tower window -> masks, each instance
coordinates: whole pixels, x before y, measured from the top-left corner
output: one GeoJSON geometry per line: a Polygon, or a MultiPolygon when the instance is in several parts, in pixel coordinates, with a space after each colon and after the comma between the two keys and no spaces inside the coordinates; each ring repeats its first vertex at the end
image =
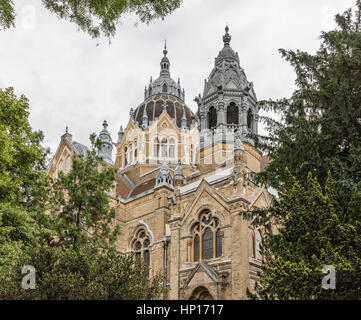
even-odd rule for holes
{"type": "Polygon", "coordinates": [[[175,158],[175,141],[172,137],[169,141],[169,157],[171,158],[175,158]]]}
{"type": "Polygon", "coordinates": [[[192,143],[190,146],[190,163],[193,163],[194,159],[194,147],[192,143]]]}
{"type": "Polygon", "coordinates": [[[159,156],[159,142],[158,138],[155,138],[154,141],[154,148],[153,152],[154,158],[158,158],[159,156]]]}
{"type": "Polygon", "coordinates": [[[130,145],[129,148],[129,163],[132,164],[133,162],[133,145],[130,145]]]}
{"type": "Polygon", "coordinates": [[[231,102],[229,106],[227,108],[227,124],[239,124],[239,115],[238,106],[233,102],[231,102]]]}
{"type": "Polygon", "coordinates": [[[127,166],[128,164],[128,153],[127,155],[128,152],[127,147],[125,147],[124,152],[124,166],[127,166]]]}
{"type": "Polygon", "coordinates": [[[167,139],[165,138],[163,138],[161,142],[161,154],[162,158],[166,158],[168,156],[167,153],[167,139]]]}
{"type": "Polygon", "coordinates": [[[206,211],[200,215],[200,222],[196,223],[193,228],[193,261],[206,260],[213,259],[222,256],[222,238],[219,224],[219,220],[211,215],[209,211],[206,211]]]}
{"type": "Polygon", "coordinates": [[[215,128],[217,125],[217,113],[214,107],[212,107],[214,106],[210,107],[208,114],[208,123],[209,129],[215,128]]]}
{"type": "Polygon", "coordinates": [[[253,114],[250,108],[247,113],[247,125],[248,129],[252,130],[253,128],[253,114]]]}
{"type": "Polygon", "coordinates": [[[167,93],[167,85],[165,84],[163,84],[162,91],[163,93],[167,93]]]}

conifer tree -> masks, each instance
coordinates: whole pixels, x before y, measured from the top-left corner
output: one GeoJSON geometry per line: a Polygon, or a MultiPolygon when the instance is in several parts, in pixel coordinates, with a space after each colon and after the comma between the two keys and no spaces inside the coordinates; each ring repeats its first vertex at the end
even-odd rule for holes
{"type": "Polygon", "coordinates": [[[285,299],[338,299],[361,298],[361,270],[360,266],[361,252],[360,248],[361,198],[361,1],[357,0],[355,12],[350,9],[336,16],[337,29],[321,33],[321,48],[314,54],[298,51],[280,50],[281,54],[295,68],[297,88],[290,99],[262,101],[261,105],[264,110],[279,113],[281,120],[277,121],[269,117],[262,117],[267,126],[269,136],[252,136],[257,147],[268,154],[271,161],[266,170],[256,177],[259,182],[273,187],[279,192],[279,198],[275,198],[271,208],[244,213],[245,217],[252,218],[252,224],[268,226],[274,224],[279,225],[279,234],[273,235],[266,232],[263,242],[265,258],[260,275],[261,281],[253,297],[285,299]],[[322,268],[326,265],[333,265],[336,270],[336,290],[324,291],[321,286],[322,268]]]}

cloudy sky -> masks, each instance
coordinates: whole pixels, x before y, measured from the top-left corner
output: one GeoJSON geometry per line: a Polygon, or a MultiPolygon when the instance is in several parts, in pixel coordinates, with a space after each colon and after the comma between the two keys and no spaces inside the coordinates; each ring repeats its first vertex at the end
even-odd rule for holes
{"type": "Polygon", "coordinates": [[[245,70],[248,80],[253,82],[259,100],[263,99],[289,97],[294,88],[294,72],[287,62],[281,59],[278,48],[299,49],[314,53],[318,48],[320,31],[335,28],[334,15],[354,6],[356,0],[251,0],[184,0],[182,6],[163,21],[159,20],[149,25],[134,25],[137,19],[130,15],[124,17],[111,44],[105,39],[95,40],[77,29],[75,25],[59,19],[43,7],[40,0],[14,0],[17,12],[16,29],[0,32],[0,88],[13,86],[17,94],[25,94],[30,101],[30,122],[34,129],[41,129],[45,135],[45,145],[55,151],[66,126],[73,135],[73,139],[87,144],[90,132],[100,132],[104,118],[107,122],[114,141],[120,125],[127,126],[130,107],[137,108],[144,96],[144,88],[149,82],[150,75],[155,79],[159,75],[164,39],[167,39],[168,56],[171,63],[171,75],[176,81],[179,76],[186,93],[186,101],[191,110],[196,111],[195,96],[203,92],[203,83],[213,68],[214,60],[223,45],[222,39],[225,23],[229,25],[232,38],[231,46],[239,54],[241,65],[245,70]]]}

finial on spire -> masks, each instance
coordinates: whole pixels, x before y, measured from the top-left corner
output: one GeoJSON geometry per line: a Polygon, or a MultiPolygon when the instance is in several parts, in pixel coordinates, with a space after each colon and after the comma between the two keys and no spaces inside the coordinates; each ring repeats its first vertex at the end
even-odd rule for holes
{"type": "Polygon", "coordinates": [[[66,133],[68,133],[68,126],[66,126],[66,133]]]}
{"type": "Polygon", "coordinates": [[[106,130],[108,126],[108,124],[106,120],[104,120],[103,124],[102,124],[104,129],[106,130]]]}
{"type": "Polygon", "coordinates": [[[225,29],[225,35],[223,37],[223,41],[225,46],[229,46],[230,40],[231,42],[231,37],[228,32],[229,30],[228,24],[227,22],[225,29]]]}
{"type": "Polygon", "coordinates": [[[166,56],[168,52],[166,46],[166,38],[165,40],[163,53],[165,57],[166,56]]]}

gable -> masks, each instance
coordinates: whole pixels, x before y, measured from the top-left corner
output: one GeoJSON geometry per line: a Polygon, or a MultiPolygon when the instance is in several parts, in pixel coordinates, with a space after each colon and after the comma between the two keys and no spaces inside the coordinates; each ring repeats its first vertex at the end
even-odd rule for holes
{"type": "Polygon", "coordinates": [[[193,199],[187,204],[183,211],[183,215],[181,224],[190,225],[194,222],[191,222],[199,217],[197,215],[204,209],[208,209],[213,213],[217,212],[221,217],[223,221],[227,218],[224,212],[229,212],[229,207],[227,201],[215,188],[211,186],[203,179],[197,190],[193,195],[193,199]]]}

